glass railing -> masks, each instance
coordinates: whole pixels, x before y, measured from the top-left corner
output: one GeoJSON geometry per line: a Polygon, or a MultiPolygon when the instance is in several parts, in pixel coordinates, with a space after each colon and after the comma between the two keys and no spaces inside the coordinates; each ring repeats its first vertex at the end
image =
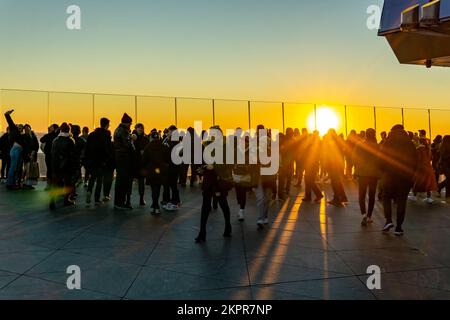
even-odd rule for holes
{"type": "MultiPolygon", "coordinates": [[[[266,127],[283,131],[287,128],[306,128],[310,131],[317,129],[323,134],[330,127],[335,128],[337,132],[348,135],[352,129],[358,132],[374,127],[378,133],[387,132],[396,124],[404,124],[407,131],[427,130],[429,136],[450,134],[450,110],[421,109],[413,108],[340,105],[327,105],[308,103],[244,101],[238,100],[142,96],[88,93],[70,93],[0,89],[0,105],[3,112],[10,108],[15,108],[14,119],[16,123],[29,124],[38,135],[45,133],[49,124],[66,122],[88,127],[92,130],[97,127],[101,118],[106,117],[110,119],[112,130],[118,125],[124,112],[128,113],[136,123],[143,123],[147,132],[154,128],[161,130],[174,124],[181,128],[193,127],[195,121],[202,121],[204,130],[214,124],[219,125],[224,129],[234,129],[238,127],[245,129],[254,128],[261,123],[266,127]]],[[[0,133],[6,130],[6,121],[2,115],[0,122],[0,133]]]]}

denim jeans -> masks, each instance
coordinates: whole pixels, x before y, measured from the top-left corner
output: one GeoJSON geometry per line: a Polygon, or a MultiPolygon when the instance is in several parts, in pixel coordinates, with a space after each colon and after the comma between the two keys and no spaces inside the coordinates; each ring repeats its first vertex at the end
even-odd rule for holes
{"type": "Polygon", "coordinates": [[[10,158],[11,160],[8,174],[7,179],[7,186],[13,186],[18,185],[19,179],[19,175],[21,171],[21,167],[23,164],[22,153],[23,149],[20,145],[16,144],[14,144],[10,151],[10,158]]]}

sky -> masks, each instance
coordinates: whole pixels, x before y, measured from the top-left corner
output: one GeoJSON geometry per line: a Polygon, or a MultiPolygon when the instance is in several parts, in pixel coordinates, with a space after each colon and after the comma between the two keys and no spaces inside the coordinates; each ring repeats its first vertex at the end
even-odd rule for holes
{"type": "Polygon", "coordinates": [[[111,0],[0,0],[0,88],[39,89],[43,90],[117,93],[145,95],[217,98],[274,101],[290,101],[310,103],[450,109],[450,70],[443,68],[428,69],[416,66],[400,65],[385,39],[366,27],[368,5],[383,5],[382,0],[316,0],[312,1],[294,0],[133,0],[122,1],[111,0]],[[67,30],[66,25],[66,8],[74,3],[81,8],[81,30],[67,30]]]}

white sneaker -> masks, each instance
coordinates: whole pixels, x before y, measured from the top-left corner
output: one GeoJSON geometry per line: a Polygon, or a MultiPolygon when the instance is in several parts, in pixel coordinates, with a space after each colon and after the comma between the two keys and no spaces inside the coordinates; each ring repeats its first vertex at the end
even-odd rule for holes
{"type": "Polygon", "coordinates": [[[417,201],[417,199],[418,201],[417,196],[411,195],[407,197],[409,198],[408,199],[411,201],[417,201]]]}
{"type": "Polygon", "coordinates": [[[429,198],[424,199],[424,202],[428,204],[433,204],[434,202],[434,201],[431,197],[429,198]]]}
{"type": "Polygon", "coordinates": [[[264,223],[264,220],[263,219],[259,219],[257,222],[258,227],[263,227],[264,223]]]}
{"type": "Polygon", "coordinates": [[[264,225],[268,225],[269,223],[269,222],[268,218],[264,218],[266,219],[263,219],[263,223],[264,225]]]}
{"type": "Polygon", "coordinates": [[[238,220],[242,222],[243,221],[245,220],[245,211],[242,209],[241,208],[238,214],[238,220]]]}
{"type": "Polygon", "coordinates": [[[171,203],[168,203],[165,208],[166,210],[170,211],[174,211],[178,210],[179,207],[178,206],[171,203]]]}

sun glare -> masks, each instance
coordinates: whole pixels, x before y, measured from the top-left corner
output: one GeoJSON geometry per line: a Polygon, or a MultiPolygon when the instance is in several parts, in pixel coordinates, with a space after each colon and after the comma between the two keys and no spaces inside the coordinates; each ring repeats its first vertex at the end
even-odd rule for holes
{"type": "Polygon", "coordinates": [[[328,130],[332,128],[338,130],[340,125],[338,117],[335,112],[328,107],[319,107],[316,112],[311,114],[308,119],[308,126],[310,131],[318,130],[321,136],[325,135],[328,131],[328,130]]]}

